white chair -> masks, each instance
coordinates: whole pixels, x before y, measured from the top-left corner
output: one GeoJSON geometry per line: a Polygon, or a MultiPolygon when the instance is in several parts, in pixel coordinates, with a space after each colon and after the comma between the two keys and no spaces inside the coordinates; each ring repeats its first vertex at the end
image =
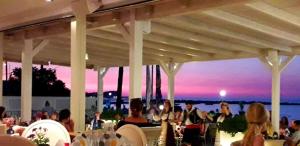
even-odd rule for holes
{"type": "Polygon", "coordinates": [[[134,125],[130,124],[127,124],[119,128],[116,132],[121,135],[123,136],[131,142],[129,143],[133,145],[131,146],[145,146],[147,145],[147,141],[146,136],[142,130],[142,129],[134,125]]]}
{"type": "MultiPolygon", "coordinates": [[[[40,120],[38,121],[33,123],[26,128],[22,134],[22,137],[26,138],[33,133],[32,130],[36,128],[47,128],[46,137],[48,137],[50,141],[49,142],[50,146],[63,145],[60,143],[71,143],[70,136],[68,132],[64,126],[57,122],[52,120],[40,120]]],[[[2,146],[1,144],[0,146],[2,146]]]]}
{"type": "Polygon", "coordinates": [[[0,136],[0,146],[37,146],[34,143],[27,139],[19,136],[13,136],[4,135],[0,136]]]}

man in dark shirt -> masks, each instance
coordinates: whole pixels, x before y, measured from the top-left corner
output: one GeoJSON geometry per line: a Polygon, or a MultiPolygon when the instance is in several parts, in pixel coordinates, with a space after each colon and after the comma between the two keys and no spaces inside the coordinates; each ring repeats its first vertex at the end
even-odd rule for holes
{"type": "Polygon", "coordinates": [[[192,145],[193,146],[199,146],[199,145],[201,142],[201,134],[203,134],[205,128],[204,121],[206,118],[210,118],[207,114],[206,112],[203,112],[196,108],[193,109],[193,106],[191,101],[187,101],[186,104],[186,108],[182,113],[181,120],[183,125],[185,125],[185,127],[183,135],[183,143],[187,143],[192,145]]]}

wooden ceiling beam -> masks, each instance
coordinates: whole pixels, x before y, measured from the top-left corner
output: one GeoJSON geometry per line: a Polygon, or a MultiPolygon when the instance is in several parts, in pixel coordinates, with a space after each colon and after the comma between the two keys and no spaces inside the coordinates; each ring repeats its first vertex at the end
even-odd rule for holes
{"type": "Polygon", "coordinates": [[[296,15],[295,15],[283,10],[283,9],[278,8],[264,2],[252,2],[254,3],[250,3],[244,4],[248,7],[252,9],[263,13],[278,19],[283,21],[294,25],[298,27],[300,27],[300,17],[296,15]]]}
{"type": "MultiPolygon", "coordinates": [[[[178,51],[172,52],[173,49],[176,49],[174,46],[174,48],[169,46],[170,47],[158,48],[152,46],[157,46],[156,43],[155,43],[148,41],[145,40],[144,45],[144,51],[146,51],[147,53],[148,50],[152,52],[166,56],[170,58],[178,58],[186,60],[190,59],[193,56],[207,56],[211,54],[204,53],[198,54],[200,53],[194,54],[194,52],[190,52],[186,54],[182,53],[184,52],[188,52],[183,49],[182,48],[180,53],[180,49],[177,49],[178,51]],[[170,50],[172,51],[169,51],[170,50]]],[[[97,32],[95,31],[88,32],[88,35],[104,39],[109,39],[109,41],[113,41],[108,44],[109,45],[113,45],[122,48],[127,48],[128,51],[128,45],[125,41],[120,34],[102,31],[97,30],[97,32]]],[[[107,41],[103,40],[104,41],[99,41],[99,44],[102,44],[102,42],[106,42],[104,43],[107,44],[107,41]]]]}
{"type": "MultiPolygon", "coordinates": [[[[175,15],[190,13],[196,11],[201,11],[208,10],[216,8],[221,7],[238,4],[243,4],[252,0],[208,0],[210,1],[204,0],[190,0],[186,1],[176,0],[164,0],[162,1],[157,1],[149,2],[143,5],[139,5],[135,7],[115,9],[111,11],[107,11],[99,14],[91,14],[87,17],[89,22],[88,29],[92,29],[98,27],[115,24],[117,23],[116,13],[121,15],[121,22],[128,22],[130,17],[129,13],[130,9],[135,9],[136,15],[137,20],[146,20],[155,18],[159,18],[168,16],[175,15]]],[[[6,36],[11,39],[28,39],[37,38],[66,33],[70,32],[70,23],[71,19],[65,19],[65,20],[44,24],[13,30],[9,30],[5,31],[6,36]]]]}
{"type": "Polygon", "coordinates": [[[160,23],[178,27],[183,28],[188,28],[192,30],[195,30],[195,32],[199,31],[203,31],[215,34],[215,35],[219,35],[250,43],[255,45],[260,48],[276,48],[279,50],[288,52],[292,50],[290,47],[279,44],[275,42],[271,42],[266,40],[259,39],[242,33],[233,31],[219,27],[211,25],[206,24],[194,18],[185,16],[179,16],[177,17],[173,17],[157,20],[160,23]]]}
{"type": "Polygon", "coordinates": [[[165,25],[156,23],[152,23],[152,28],[153,26],[152,32],[159,34],[161,34],[176,38],[181,40],[170,39],[157,36],[153,37],[151,37],[151,40],[156,39],[158,39],[162,41],[167,41],[172,44],[180,45],[179,42],[182,45],[193,48],[197,48],[198,44],[196,43],[199,43],[207,45],[206,50],[211,50],[216,53],[224,53],[225,55],[226,49],[228,53],[233,50],[234,51],[240,51],[248,53],[256,54],[260,54],[260,50],[256,48],[249,47],[239,44],[235,43],[231,43],[229,42],[216,39],[210,38],[206,36],[203,36],[200,34],[195,33],[186,31],[180,29],[165,25]],[[213,49],[209,47],[208,46],[223,48],[225,49],[213,49]],[[183,39],[187,39],[188,41],[183,42],[183,39]]]}
{"type": "MultiPolygon", "coordinates": [[[[158,35],[149,34],[144,36],[144,40],[148,41],[151,43],[156,43],[151,45],[163,44],[169,48],[173,47],[174,49],[180,47],[178,48],[182,48],[182,50],[188,50],[199,51],[203,52],[201,54],[197,53],[198,54],[191,53],[187,53],[190,54],[198,56],[197,55],[203,56],[201,55],[209,55],[213,53],[221,53],[225,55],[234,55],[235,53],[236,52],[225,50],[224,50],[201,44],[197,43],[189,42],[187,42],[183,40],[179,40],[172,38],[164,36],[158,35]]],[[[118,34],[118,30],[112,29],[113,28],[106,30],[97,30],[97,32],[94,31],[90,33],[99,36],[97,37],[114,38],[118,38],[118,40],[123,40],[120,34],[118,34]]],[[[146,46],[150,43],[146,43],[144,45],[146,46]]]]}
{"type": "MultiPolygon", "coordinates": [[[[91,47],[87,46],[87,51],[89,58],[109,58],[117,60],[128,60],[129,56],[129,54],[127,55],[123,53],[125,52],[121,50],[121,51],[116,48],[112,48],[103,46],[99,47],[100,46],[94,47],[96,46],[91,47]]],[[[70,47],[66,44],[61,44],[53,42],[49,46],[49,50],[51,49],[64,51],[65,53],[60,52],[62,53],[59,54],[69,54],[69,49],[66,48],[70,47]]],[[[152,54],[144,53],[145,56],[147,56],[146,58],[152,57],[154,58],[161,57],[155,54],[152,54]]],[[[43,54],[47,54],[49,53],[45,53],[43,54]]],[[[158,58],[161,59],[163,58],[158,58]]]]}
{"type": "Polygon", "coordinates": [[[248,19],[220,10],[212,10],[203,12],[205,14],[212,17],[228,22],[234,24],[239,25],[246,28],[273,36],[274,37],[280,38],[280,39],[288,41],[295,43],[300,44],[300,36],[298,35],[293,34],[280,30],[264,25],[248,19]]]}

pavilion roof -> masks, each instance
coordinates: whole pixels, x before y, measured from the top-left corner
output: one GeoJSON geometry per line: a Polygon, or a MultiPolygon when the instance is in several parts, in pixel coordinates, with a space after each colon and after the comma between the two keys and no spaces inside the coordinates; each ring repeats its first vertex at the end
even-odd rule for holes
{"type": "MultiPolygon", "coordinates": [[[[127,66],[129,62],[129,46],[121,32],[126,30],[120,29],[122,25],[126,26],[129,19],[129,11],[135,8],[138,20],[151,20],[151,33],[144,35],[143,64],[158,64],[162,61],[167,61],[172,60],[176,62],[206,61],[215,60],[265,57],[269,49],[277,49],[281,55],[291,56],[300,54],[300,0],[289,1],[283,0],[274,1],[270,0],[188,0],[172,0],[150,1],[143,3],[137,0],[135,5],[108,10],[100,9],[96,12],[88,15],[87,19],[88,23],[87,38],[87,51],[89,58],[87,61],[87,67],[100,66],[104,67],[119,66],[127,66]]],[[[57,5],[47,6],[41,2],[37,2],[36,7],[26,3],[21,9],[19,0],[9,0],[11,1],[3,4],[0,3],[0,11],[5,11],[5,13],[0,12],[0,30],[4,30],[5,38],[4,59],[8,61],[21,61],[21,51],[24,46],[24,39],[34,39],[34,43],[37,44],[46,39],[45,47],[34,57],[34,63],[48,63],[49,60],[54,64],[70,66],[70,22],[73,18],[69,4],[70,0],[56,0],[57,5]],[[18,9],[17,13],[12,13],[8,8],[18,9]],[[31,21],[28,17],[41,11],[40,15],[34,15],[31,21]],[[31,25],[24,27],[19,26],[31,24],[32,23],[40,23],[37,25],[31,25]],[[49,10],[47,14],[41,10],[49,10]],[[18,20],[24,16],[24,21],[18,20]],[[9,18],[9,21],[1,21],[9,18]]],[[[23,0],[32,4],[31,0],[23,0]]]]}

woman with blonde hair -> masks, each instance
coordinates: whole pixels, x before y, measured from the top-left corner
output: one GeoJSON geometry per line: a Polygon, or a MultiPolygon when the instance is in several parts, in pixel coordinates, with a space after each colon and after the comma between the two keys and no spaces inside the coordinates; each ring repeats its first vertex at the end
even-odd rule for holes
{"type": "Polygon", "coordinates": [[[264,146],[264,138],[262,134],[262,132],[265,128],[267,120],[268,122],[269,116],[269,115],[265,108],[263,104],[259,103],[254,103],[250,105],[246,113],[246,119],[248,123],[248,128],[242,141],[242,146],[264,146]]]}
{"type": "Polygon", "coordinates": [[[156,115],[152,118],[156,121],[157,121],[161,120],[162,124],[161,125],[162,128],[160,138],[159,136],[159,141],[158,145],[161,146],[174,146],[176,145],[175,140],[174,130],[171,124],[172,123],[174,122],[174,114],[172,108],[172,104],[171,106],[170,100],[166,99],[164,103],[164,107],[162,111],[159,116],[156,115]]]}

